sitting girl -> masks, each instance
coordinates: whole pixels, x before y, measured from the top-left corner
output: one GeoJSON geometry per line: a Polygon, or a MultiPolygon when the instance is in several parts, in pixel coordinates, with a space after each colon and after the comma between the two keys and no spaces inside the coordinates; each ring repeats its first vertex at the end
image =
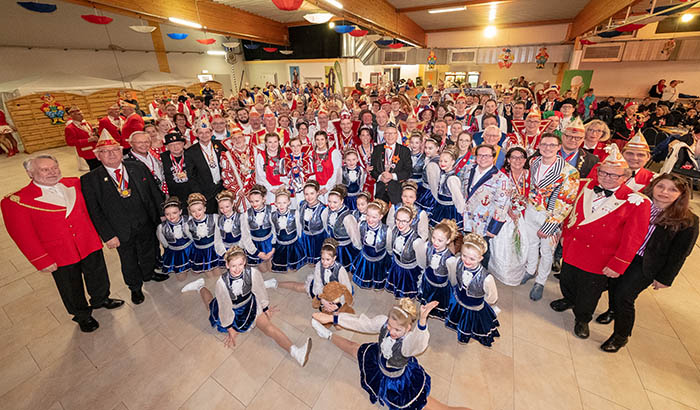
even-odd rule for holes
{"type": "Polygon", "coordinates": [[[233,246],[224,256],[227,270],[217,279],[214,293],[216,297],[207,289],[203,277],[188,284],[182,288],[182,292],[197,291],[200,295],[203,302],[209,311],[209,320],[212,326],[222,333],[228,333],[223,343],[228,347],[235,347],[235,340],[238,333],[243,333],[256,326],[267,336],[271,338],[294,358],[301,367],[305,366],[311,349],[311,341],[309,337],[303,346],[295,346],[285,334],[270,321],[272,311],[269,307],[269,298],[261,274],[258,269],[248,266],[246,253],[241,247],[233,246]]]}
{"type": "Polygon", "coordinates": [[[190,261],[190,256],[194,248],[192,238],[188,236],[187,223],[187,217],[182,215],[181,203],[175,195],[166,199],[163,205],[163,208],[166,220],[161,223],[157,229],[157,236],[164,249],[162,266],[163,274],[175,273],[178,280],[184,280],[188,274],[185,272],[191,268],[190,261]]]}

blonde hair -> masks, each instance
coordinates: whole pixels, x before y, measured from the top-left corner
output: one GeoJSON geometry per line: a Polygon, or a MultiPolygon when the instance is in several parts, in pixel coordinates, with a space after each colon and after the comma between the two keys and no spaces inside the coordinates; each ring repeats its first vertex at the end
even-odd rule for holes
{"type": "Polygon", "coordinates": [[[260,195],[264,198],[267,194],[267,190],[265,186],[258,184],[254,184],[251,188],[247,195],[248,196],[250,196],[256,194],[260,195]]]}
{"type": "Polygon", "coordinates": [[[403,326],[409,327],[416,321],[417,317],[417,309],[415,303],[409,298],[401,298],[398,302],[398,304],[393,306],[390,311],[388,316],[403,326]]]}
{"type": "Polygon", "coordinates": [[[205,196],[203,194],[199,193],[192,193],[188,196],[187,200],[187,204],[188,208],[198,203],[203,205],[206,206],[207,201],[205,196]]]}
{"type": "Polygon", "coordinates": [[[224,259],[226,263],[228,263],[233,259],[237,257],[243,257],[247,264],[247,256],[245,252],[241,247],[237,246],[232,246],[224,255],[224,259]]]}
{"type": "Polygon", "coordinates": [[[411,221],[415,218],[416,214],[416,210],[412,207],[406,206],[407,205],[403,205],[397,209],[395,213],[395,217],[399,212],[403,212],[409,215],[411,221]]]}
{"type": "Polygon", "coordinates": [[[463,236],[463,243],[461,249],[469,248],[474,250],[478,252],[482,256],[487,252],[488,248],[488,244],[483,237],[475,233],[469,233],[463,236]]]}
{"type": "Polygon", "coordinates": [[[283,187],[279,189],[278,189],[276,193],[275,194],[275,199],[276,199],[281,196],[285,196],[290,199],[291,199],[291,195],[290,191],[283,187]]]}
{"type": "Polygon", "coordinates": [[[458,225],[454,220],[450,219],[444,219],[434,227],[434,231],[438,230],[444,233],[447,237],[447,242],[452,243],[457,236],[458,232],[458,225]]]}
{"type": "Polygon", "coordinates": [[[339,245],[338,241],[336,239],[332,238],[326,238],[323,242],[321,249],[321,252],[331,252],[334,257],[337,256],[337,249],[339,245]]]}
{"type": "Polygon", "coordinates": [[[584,129],[587,132],[589,128],[594,126],[598,126],[602,127],[603,131],[603,135],[601,137],[599,141],[604,142],[610,139],[611,135],[609,127],[604,121],[598,119],[594,119],[585,125],[584,129]]]}

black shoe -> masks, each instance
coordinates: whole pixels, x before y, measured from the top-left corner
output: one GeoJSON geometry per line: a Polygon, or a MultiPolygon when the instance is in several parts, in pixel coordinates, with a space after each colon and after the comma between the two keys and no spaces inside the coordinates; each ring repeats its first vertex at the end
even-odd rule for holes
{"type": "Polygon", "coordinates": [[[81,331],[87,333],[88,333],[92,332],[99,328],[99,323],[91,316],[87,318],[79,321],[78,322],[81,331]]]}
{"type": "Polygon", "coordinates": [[[110,309],[115,309],[122,306],[124,303],[124,301],[120,299],[116,299],[108,298],[101,304],[96,306],[92,306],[94,310],[95,309],[103,308],[110,309]]]}
{"type": "Polygon", "coordinates": [[[559,259],[558,261],[554,261],[552,265],[552,271],[560,272],[561,270],[561,262],[559,259]]]}
{"type": "Polygon", "coordinates": [[[137,290],[132,290],[131,293],[131,299],[134,304],[142,304],[145,299],[145,297],[141,289],[137,290]]]}
{"type": "Polygon", "coordinates": [[[607,324],[611,323],[614,319],[614,311],[609,309],[595,318],[596,322],[602,324],[607,324]]]}
{"type": "Polygon", "coordinates": [[[156,282],[161,282],[167,280],[171,276],[159,273],[154,273],[151,277],[143,279],[144,282],[148,282],[152,280],[156,282]]]}
{"type": "Polygon", "coordinates": [[[587,339],[589,337],[590,333],[588,323],[576,321],[574,329],[574,334],[578,337],[583,339],[587,339]]]}
{"type": "Polygon", "coordinates": [[[627,344],[629,338],[619,336],[613,333],[614,334],[601,345],[601,349],[606,352],[614,353],[618,351],[627,344]]]}
{"type": "Polygon", "coordinates": [[[552,301],[549,306],[555,311],[560,312],[573,308],[573,303],[569,302],[567,299],[563,298],[552,301]]]}
{"type": "Polygon", "coordinates": [[[560,273],[554,273],[553,276],[555,279],[560,280],[560,273]]]}

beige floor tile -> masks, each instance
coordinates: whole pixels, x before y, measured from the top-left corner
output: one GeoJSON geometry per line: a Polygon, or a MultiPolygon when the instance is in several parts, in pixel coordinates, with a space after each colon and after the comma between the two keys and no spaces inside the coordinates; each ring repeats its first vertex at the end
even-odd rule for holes
{"type": "Polygon", "coordinates": [[[0,287],[0,306],[4,306],[22,298],[27,295],[31,294],[34,291],[24,279],[19,279],[0,287]]]}
{"type": "Polygon", "coordinates": [[[15,323],[19,322],[32,315],[41,314],[45,314],[46,307],[57,302],[61,303],[60,297],[56,288],[47,287],[38,291],[34,291],[16,300],[5,305],[3,308],[11,320],[15,323]]]}
{"type": "Polygon", "coordinates": [[[569,341],[577,381],[582,390],[586,390],[619,405],[630,409],[641,410],[650,410],[651,408],[638,373],[628,351],[625,347],[615,354],[609,354],[600,350],[599,345],[609,337],[609,333],[602,333],[595,328],[591,328],[591,337],[587,339],[581,339],[569,332],[567,336],[569,341]]]}
{"type": "MultiPolygon", "coordinates": [[[[241,344],[234,349],[233,354],[213,373],[212,377],[244,405],[249,405],[258,392],[282,361],[288,357],[288,353],[282,350],[272,339],[267,337],[258,329],[253,329],[252,333],[240,335],[241,344]]],[[[272,319],[273,323],[279,327],[292,341],[299,340],[301,333],[292,326],[283,321],[272,319]]]]}
{"type": "Polygon", "coordinates": [[[514,341],[514,379],[515,409],[535,409],[539,410],[552,409],[562,409],[573,410],[582,408],[579,390],[577,386],[573,364],[570,357],[560,355],[542,347],[516,337],[514,341]]]}
{"type": "MultiPolygon", "coordinates": [[[[96,333],[87,334],[83,334],[75,322],[69,321],[61,325],[49,333],[30,342],[27,347],[38,364],[40,368],[45,369],[51,365],[54,361],[71,352],[80,349],[81,341],[88,340],[96,333]]],[[[98,328],[97,332],[101,331],[98,328]]]]}
{"type": "Polygon", "coordinates": [[[36,271],[25,275],[24,278],[31,287],[36,291],[46,288],[51,287],[56,288],[55,281],[54,282],[52,275],[45,272],[40,271],[36,271]]]}
{"type": "Polygon", "coordinates": [[[0,309],[0,331],[11,327],[12,326],[12,322],[7,315],[4,310],[0,309]]]}
{"type": "Polygon", "coordinates": [[[650,401],[654,410],[693,410],[693,407],[689,407],[663,396],[650,391],[647,393],[650,401]]]}
{"type": "Polygon", "coordinates": [[[291,393],[270,379],[264,384],[248,407],[246,408],[249,410],[257,410],[280,409],[284,408],[286,410],[306,410],[311,409],[291,393]]]}
{"type": "Polygon", "coordinates": [[[47,334],[60,325],[49,311],[45,309],[45,313],[40,313],[33,315],[22,321],[14,324],[8,328],[0,331],[0,359],[21,349],[30,342],[39,338],[47,334]]]}
{"type": "MultiPolygon", "coordinates": [[[[439,376],[451,381],[455,367],[455,360],[461,355],[463,355],[466,349],[466,345],[458,344],[457,340],[456,333],[451,330],[446,328],[442,322],[431,319],[428,323],[430,334],[430,341],[428,347],[418,358],[421,363],[429,374],[439,376]]],[[[376,335],[373,341],[377,341],[376,335]]]]}
{"type": "Polygon", "coordinates": [[[60,403],[61,402],[54,402],[52,406],[47,409],[49,410],[64,410],[64,409],[60,403]]]}
{"type": "Polygon", "coordinates": [[[2,369],[0,376],[0,397],[27,379],[39,372],[39,368],[27,349],[22,349],[0,360],[0,369],[2,369]]]}
{"type": "Polygon", "coordinates": [[[500,310],[497,316],[499,323],[498,331],[499,329],[500,336],[496,338],[492,347],[495,350],[502,353],[507,356],[512,357],[513,353],[514,318],[514,295],[513,288],[502,284],[496,281],[498,287],[499,297],[496,305],[500,310]]]}
{"type": "Polygon", "coordinates": [[[678,339],[668,337],[642,329],[636,329],[627,347],[630,352],[645,389],[662,395],[692,407],[700,408],[700,372],[678,339]]]}
{"type": "Polygon", "coordinates": [[[584,410],[627,410],[627,408],[621,406],[595,394],[583,389],[580,389],[580,392],[584,410]]]}
{"type": "Polygon", "coordinates": [[[635,305],[636,316],[635,317],[635,325],[646,329],[672,337],[678,337],[671,324],[667,319],[664,313],[652,293],[654,290],[648,289],[641,293],[637,299],[635,305]]]}
{"type": "MultiPolygon", "coordinates": [[[[63,407],[55,407],[55,403],[64,397],[64,394],[75,386],[79,385],[95,375],[97,371],[84,354],[77,349],[58,359],[47,368],[42,370],[16,387],[0,398],[0,402],[8,409],[19,410],[29,410],[63,408],[63,407]]],[[[73,407],[65,407],[66,410],[73,407]]]]}
{"type": "Polygon", "coordinates": [[[370,403],[368,394],[360,387],[360,375],[358,365],[356,361],[344,355],[339,361],[328,382],[319,397],[313,408],[315,410],[325,410],[329,409],[340,410],[375,410],[378,408],[370,403]]]}
{"type": "Polygon", "coordinates": [[[513,409],[514,403],[514,359],[492,349],[485,348],[478,344],[469,343],[469,345],[463,347],[463,354],[456,358],[455,369],[451,382],[449,405],[454,406],[465,406],[475,409],[513,409]]]}
{"type": "Polygon", "coordinates": [[[441,377],[437,375],[430,375],[431,379],[431,388],[429,396],[436,400],[444,404],[448,404],[450,393],[451,388],[451,384],[449,380],[441,377]]]}
{"type": "Polygon", "coordinates": [[[220,385],[215,380],[208,378],[200,387],[183,405],[179,410],[242,410],[246,408],[220,385]]]}
{"type": "MultiPolygon", "coordinates": [[[[515,288],[513,295],[513,336],[546,348],[561,355],[570,356],[562,315],[571,315],[570,311],[559,313],[552,310],[549,306],[552,297],[543,297],[539,302],[534,302],[529,299],[530,288],[526,285],[515,288]]],[[[550,291],[554,285],[548,282],[546,289],[550,291]]]]}

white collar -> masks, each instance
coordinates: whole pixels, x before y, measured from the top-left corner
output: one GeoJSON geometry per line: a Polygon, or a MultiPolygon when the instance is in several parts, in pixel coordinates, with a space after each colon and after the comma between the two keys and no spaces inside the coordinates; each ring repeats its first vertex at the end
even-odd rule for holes
{"type": "Polygon", "coordinates": [[[122,170],[123,166],[124,165],[120,163],[119,167],[115,168],[107,167],[109,166],[104,165],[105,169],[111,174],[115,174],[115,171],[118,170],[122,170]]]}

